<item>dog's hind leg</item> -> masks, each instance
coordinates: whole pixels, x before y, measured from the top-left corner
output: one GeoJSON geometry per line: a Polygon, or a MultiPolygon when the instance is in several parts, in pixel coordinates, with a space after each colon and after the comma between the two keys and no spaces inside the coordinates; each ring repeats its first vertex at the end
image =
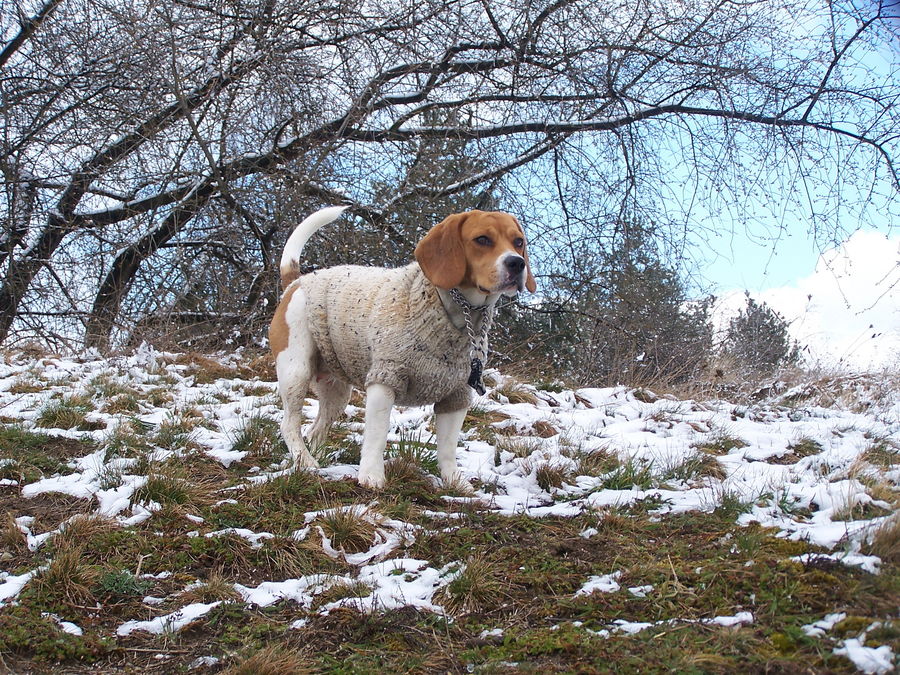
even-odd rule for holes
{"type": "MultiPolygon", "coordinates": [[[[282,400],[284,416],[281,426],[282,435],[294,461],[294,465],[299,468],[313,468],[319,466],[308,450],[301,434],[302,410],[310,384],[315,372],[316,352],[314,339],[301,320],[293,322],[287,346],[276,357],[276,368],[279,392],[282,400]]],[[[288,315],[305,313],[306,300],[302,291],[297,291],[289,302],[288,315]]]]}
{"type": "Polygon", "coordinates": [[[312,387],[318,398],[319,406],[319,411],[314,423],[308,435],[309,444],[313,448],[317,448],[325,442],[329,429],[345,410],[350,398],[352,386],[330,375],[319,373],[314,381],[312,387]]]}

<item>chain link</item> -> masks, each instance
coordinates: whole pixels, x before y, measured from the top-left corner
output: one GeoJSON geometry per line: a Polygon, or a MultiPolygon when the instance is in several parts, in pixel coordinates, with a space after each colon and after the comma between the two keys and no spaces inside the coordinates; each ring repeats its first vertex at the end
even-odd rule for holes
{"type": "Polygon", "coordinates": [[[476,306],[469,302],[458,289],[454,288],[449,290],[450,295],[462,310],[470,343],[472,357],[480,359],[483,363],[487,360],[488,350],[488,334],[494,317],[495,304],[476,306]],[[484,311],[482,322],[478,336],[476,336],[471,314],[473,310],[484,311]]]}

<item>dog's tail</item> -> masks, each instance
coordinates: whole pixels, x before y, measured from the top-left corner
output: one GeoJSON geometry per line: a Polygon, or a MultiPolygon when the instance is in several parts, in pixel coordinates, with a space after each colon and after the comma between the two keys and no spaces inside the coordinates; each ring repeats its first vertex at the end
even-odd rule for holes
{"type": "Polygon", "coordinates": [[[280,276],[281,274],[282,290],[300,276],[299,262],[302,251],[309,238],[320,228],[338,218],[348,207],[344,206],[334,206],[321,209],[309,216],[298,225],[287,240],[280,262],[280,276]]]}

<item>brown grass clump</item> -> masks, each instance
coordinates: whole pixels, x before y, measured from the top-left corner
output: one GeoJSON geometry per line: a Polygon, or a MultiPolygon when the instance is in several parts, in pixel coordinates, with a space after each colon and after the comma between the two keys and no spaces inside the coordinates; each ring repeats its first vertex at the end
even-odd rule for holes
{"type": "Polygon", "coordinates": [[[357,507],[347,508],[335,507],[319,517],[318,521],[326,535],[330,538],[332,547],[347,553],[356,553],[366,551],[371,547],[374,536],[375,526],[362,514],[366,512],[363,507],[357,507]]]}
{"type": "Polygon", "coordinates": [[[412,456],[397,456],[387,460],[385,464],[385,477],[386,489],[391,493],[427,492],[433,489],[432,484],[419,464],[412,456]]]}
{"type": "Polygon", "coordinates": [[[601,448],[591,452],[579,453],[575,458],[578,465],[576,472],[578,475],[599,476],[607,473],[617,468],[621,463],[616,453],[606,448],[601,448]]]}
{"type": "Polygon", "coordinates": [[[499,572],[487,557],[482,555],[474,555],[467,560],[463,569],[454,579],[435,594],[435,602],[444,607],[451,613],[455,615],[467,614],[484,610],[488,605],[498,604],[506,594],[506,586],[499,572]]]}
{"type": "Polygon", "coordinates": [[[233,366],[223,364],[219,361],[205,355],[194,352],[177,355],[174,361],[175,364],[187,366],[185,374],[194,376],[195,381],[199,384],[210,384],[219,379],[230,379],[238,377],[241,373],[239,369],[233,366]]]}
{"type": "Polygon", "coordinates": [[[57,554],[45,569],[38,573],[31,581],[28,588],[29,594],[41,599],[43,605],[50,607],[60,604],[72,606],[83,606],[94,601],[92,589],[99,577],[98,567],[87,564],[82,547],[71,547],[58,550],[57,554]]]}
{"type": "Polygon", "coordinates": [[[541,442],[537,439],[524,437],[503,437],[496,440],[495,447],[497,452],[507,451],[520,458],[527,458],[534,452],[542,448],[541,442]]]}
{"type": "Polygon", "coordinates": [[[211,503],[216,500],[215,492],[220,485],[212,480],[195,476],[186,476],[183,468],[177,464],[167,463],[151,466],[147,475],[147,482],[133,493],[131,503],[143,503],[156,502],[163,506],[171,505],[200,507],[211,503]]]}
{"type": "Polygon", "coordinates": [[[861,459],[876,467],[883,469],[890,469],[900,462],[900,444],[890,438],[882,437],[873,438],[869,446],[861,455],[861,459]]]}
{"type": "Polygon", "coordinates": [[[61,551],[74,549],[84,545],[98,536],[114,530],[119,526],[115,521],[107,517],[95,514],[87,514],[74,517],[67,521],[53,537],[52,542],[54,549],[61,551]]]}
{"type": "Polygon", "coordinates": [[[250,359],[245,365],[246,370],[255,377],[263,381],[272,382],[276,381],[277,377],[274,366],[274,360],[270,352],[265,352],[250,359]]]}
{"type": "Polygon", "coordinates": [[[896,564],[900,563],[900,516],[896,515],[882,523],[874,533],[868,547],[869,554],[878,556],[885,564],[896,564]]]}
{"type": "Polygon", "coordinates": [[[226,675],[305,675],[318,672],[308,664],[309,660],[295,651],[276,646],[271,646],[259,650],[246,659],[225,671],[226,675]]]}
{"type": "Polygon", "coordinates": [[[225,577],[221,569],[212,572],[205,582],[201,582],[183,593],[181,597],[184,601],[192,603],[209,603],[219,601],[235,601],[240,600],[240,594],[234,589],[234,584],[225,577]]]}
{"type": "Polygon", "coordinates": [[[536,479],[539,486],[543,490],[549,492],[554,488],[561,488],[563,484],[572,480],[572,471],[566,466],[545,462],[538,465],[536,469],[536,479]]]}
{"type": "Polygon", "coordinates": [[[27,548],[27,544],[25,535],[18,527],[12,514],[8,512],[0,519],[0,550],[12,552],[22,552],[27,548]]]}

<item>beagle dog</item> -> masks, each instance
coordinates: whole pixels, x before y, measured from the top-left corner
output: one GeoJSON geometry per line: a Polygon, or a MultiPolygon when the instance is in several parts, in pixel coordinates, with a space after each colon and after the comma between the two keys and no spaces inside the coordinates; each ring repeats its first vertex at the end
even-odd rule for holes
{"type": "Polygon", "coordinates": [[[328,207],[311,215],[296,228],[286,243],[279,267],[284,291],[268,332],[284,411],[281,432],[297,467],[318,467],[300,433],[304,400],[310,388],[318,396],[319,410],[308,437],[312,446],[323,443],[329,428],[345,409],[353,386],[366,391],[365,420],[358,481],[363,485],[379,489],[385,484],[384,455],[393,405],[434,405],[438,465],[444,481],[456,479],[456,445],[474,388],[480,387],[480,368],[495,304],[501,296],[512,296],[525,289],[534,292],[536,285],[530,269],[524,230],[515,218],[507,213],[474,211],[452,215],[433,227],[415,248],[415,262],[395,269],[342,265],[299,276],[299,263],[304,245],[316,230],[339,217],[346,207],[328,207]]]}

